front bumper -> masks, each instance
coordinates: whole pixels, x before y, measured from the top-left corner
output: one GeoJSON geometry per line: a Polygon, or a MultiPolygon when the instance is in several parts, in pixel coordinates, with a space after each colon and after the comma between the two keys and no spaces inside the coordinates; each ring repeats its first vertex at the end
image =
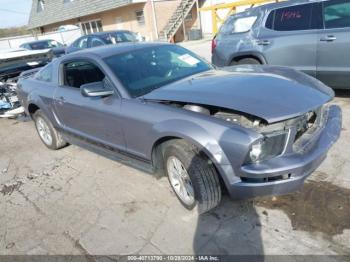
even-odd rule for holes
{"type": "Polygon", "coordinates": [[[284,194],[298,190],[303,185],[304,181],[314,170],[318,168],[325,158],[329,149],[336,141],[340,135],[342,123],[341,109],[335,105],[331,105],[328,110],[328,115],[324,125],[321,129],[317,136],[313,138],[315,141],[310,149],[303,153],[291,153],[260,163],[246,165],[241,167],[240,174],[241,179],[230,184],[228,189],[231,197],[236,199],[253,197],[267,195],[277,195],[284,194]]]}

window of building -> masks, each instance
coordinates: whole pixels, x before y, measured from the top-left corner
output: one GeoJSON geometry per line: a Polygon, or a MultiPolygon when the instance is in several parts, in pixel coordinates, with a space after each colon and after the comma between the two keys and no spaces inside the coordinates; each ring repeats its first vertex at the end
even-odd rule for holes
{"type": "Polygon", "coordinates": [[[136,19],[139,25],[144,25],[145,23],[144,13],[143,10],[139,10],[141,11],[137,11],[135,12],[136,16],[136,19]]]}
{"type": "Polygon", "coordinates": [[[105,76],[101,70],[96,66],[92,63],[85,61],[74,61],[68,63],[64,65],[64,85],[76,88],[80,88],[81,85],[96,82],[102,81],[105,77],[105,76]]]}
{"type": "Polygon", "coordinates": [[[192,13],[192,9],[187,15],[185,18],[185,20],[190,21],[192,21],[193,17],[192,13]]]}
{"type": "Polygon", "coordinates": [[[341,28],[350,27],[350,2],[347,0],[334,0],[332,1],[324,2],[324,16],[325,26],[327,29],[334,28],[341,28]]]}
{"type": "Polygon", "coordinates": [[[45,7],[45,3],[44,0],[38,0],[37,5],[37,12],[39,12],[43,11],[45,7]]]}
{"type": "Polygon", "coordinates": [[[103,31],[102,27],[102,23],[101,20],[94,20],[90,21],[84,22],[81,23],[81,27],[85,35],[89,34],[103,31]]]}

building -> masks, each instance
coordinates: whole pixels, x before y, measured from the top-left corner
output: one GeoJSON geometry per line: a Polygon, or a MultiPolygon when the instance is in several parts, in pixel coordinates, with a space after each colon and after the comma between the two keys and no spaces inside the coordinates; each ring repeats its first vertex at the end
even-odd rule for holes
{"type": "MultiPolygon", "coordinates": [[[[165,40],[177,42],[182,41],[188,37],[190,32],[196,31],[200,30],[205,35],[213,35],[212,18],[212,14],[207,11],[198,12],[200,7],[205,7],[227,3],[239,2],[242,4],[236,8],[236,12],[242,11],[254,4],[263,4],[266,2],[273,2],[277,0],[246,1],[238,0],[32,0],[32,7],[29,22],[29,28],[44,33],[55,31],[59,26],[66,25],[78,25],[81,29],[83,34],[88,34],[93,32],[123,29],[130,30],[139,33],[148,40],[165,40]]],[[[228,9],[221,9],[216,11],[218,17],[225,18],[230,10],[228,9]]]]}
{"type": "Polygon", "coordinates": [[[122,29],[130,30],[139,33],[148,40],[154,40],[158,39],[167,40],[180,41],[184,40],[190,30],[200,29],[200,21],[198,13],[198,7],[205,0],[33,0],[29,22],[29,28],[44,33],[55,31],[59,26],[66,25],[78,25],[84,34],[95,32],[122,29]]]}

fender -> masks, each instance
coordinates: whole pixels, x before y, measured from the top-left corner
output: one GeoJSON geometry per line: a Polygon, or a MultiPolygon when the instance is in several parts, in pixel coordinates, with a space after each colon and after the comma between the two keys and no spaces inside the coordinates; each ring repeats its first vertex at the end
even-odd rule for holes
{"type": "MultiPolygon", "coordinates": [[[[227,187],[228,186],[236,182],[241,181],[239,177],[235,175],[234,166],[230,162],[225,152],[219,143],[218,139],[216,138],[203,127],[186,120],[174,119],[176,120],[169,120],[155,124],[151,133],[151,134],[156,134],[150,138],[148,148],[150,148],[147,154],[150,160],[151,158],[154,147],[160,139],[167,137],[174,137],[181,138],[195,145],[206,154],[213,163],[227,187]]],[[[223,127],[217,134],[225,141],[235,133],[239,133],[239,130],[223,127]]],[[[241,150],[239,143],[236,143],[237,147],[232,150],[241,150]]],[[[241,133],[242,137],[249,137],[245,134],[241,133]]],[[[246,143],[245,139],[243,138],[241,142],[246,143]]]]}
{"type": "Polygon", "coordinates": [[[210,135],[204,128],[192,122],[185,120],[178,119],[174,120],[169,120],[161,122],[153,126],[153,129],[151,133],[156,135],[150,140],[149,148],[151,148],[146,155],[151,156],[152,150],[157,141],[165,137],[178,137],[184,139],[189,142],[195,145],[200,149],[204,151],[210,159],[215,163],[221,165],[226,165],[230,164],[225,154],[220,146],[217,142],[215,138],[210,135]]]}
{"type": "Polygon", "coordinates": [[[56,117],[52,109],[52,99],[46,99],[49,100],[45,102],[37,93],[36,90],[33,90],[32,92],[28,94],[27,98],[27,102],[26,109],[28,112],[28,108],[30,104],[33,104],[40,108],[41,111],[48,117],[51,122],[55,127],[59,127],[61,126],[56,117]]]}

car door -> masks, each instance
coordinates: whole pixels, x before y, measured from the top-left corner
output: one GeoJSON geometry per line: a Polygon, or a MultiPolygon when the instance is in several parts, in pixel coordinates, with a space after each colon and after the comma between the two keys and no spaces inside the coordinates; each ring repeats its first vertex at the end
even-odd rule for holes
{"type": "Polygon", "coordinates": [[[320,11],[321,11],[321,4],[311,3],[313,4],[304,4],[294,5],[277,9],[270,12],[265,23],[265,28],[261,28],[258,38],[257,43],[261,48],[263,54],[264,54],[268,64],[285,66],[289,66],[295,69],[300,70],[313,76],[316,76],[317,46],[318,34],[322,27],[320,11]]]}
{"type": "Polygon", "coordinates": [[[331,0],[323,3],[323,12],[325,29],[319,34],[318,43],[317,78],[329,86],[336,88],[350,88],[350,19],[350,2],[347,0],[331,0]]]}
{"type": "Polygon", "coordinates": [[[95,143],[99,143],[106,146],[111,146],[118,149],[125,149],[124,137],[122,131],[120,115],[121,100],[116,89],[105,75],[102,69],[95,63],[90,60],[84,59],[75,59],[67,62],[62,62],[60,66],[60,85],[57,89],[54,96],[55,103],[54,105],[56,115],[64,130],[74,136],[95,143]],[[80,89],[81,85],[99,81],[103,81],[107,87],[115,91],[113,95],[106,97],[89,97],[83,96],[80,89]]]}

